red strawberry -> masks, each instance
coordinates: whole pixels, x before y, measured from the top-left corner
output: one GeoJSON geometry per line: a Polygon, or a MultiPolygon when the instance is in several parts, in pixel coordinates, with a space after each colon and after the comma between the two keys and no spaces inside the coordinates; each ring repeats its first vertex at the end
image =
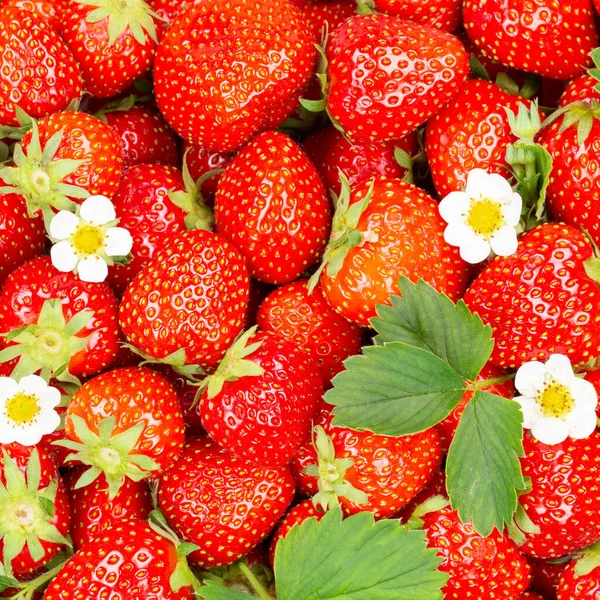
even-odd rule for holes
{"type": "Polygon", "coordinates": [[[311,422],[318,412],[322,400],[323,388],[319,367],[303,351],[274,333],[249,330],[232,345],[214,374],[204,382],[207,387],[200,400],[200,411],[203,426],[212,439],[231,452],[248,461],[271,466],[282,466],[288,463],[294,453],[309,434],[311,422]]]}
{"type": "Polygon", "coordinates": [[[215,220],[217,232],[237,247],[246,259],[250,273],[255,279],[272,284],[282,284],[295,280],[308,268],[318,261],[326,244],[331,228],[330,204],[317,171],[297,145],[285,133],[267,132],[257,136],[237,154],[221,178],[215,201],[215,220]]]}
{"type": "Polygon", "coordinates": [[[241,146],[270,120],[274,111],[282,121],[297,103],[297,95],[309,79],[316,56],[313,37],[300,14],[286,0],[273,0],[268,3],[257,3],[252,0],[216,0],[209,3],[204,2],[181,14],[167,30],[158,49],[155,64],[156,98],[160,109],[170,125],[184,138],[212,150],[231,150],[241,146]]]}
{"type": "Polygon", "coordinates": [[[170,241],[167,247],[160,249],[149,263],[130,284],[123,297],[120,307],[120,323],[124,333],[134,345],[150,356],[162,359],[178,351],[184,351],[186,364],[199,364],[207,368],[215,368],[241,330],[244,321],[249,291],[249,279],[244,260],[237,250],[222,237],[203,230],[183,232],[170,241]]]}
{"type": "Polygon", "coordinates": [[[291,4],[297,7],[309,26],[316,40],[320,42],[326,34],[332,32],[347,18],[356,14],[356,2],[353,0],[291,0],[291,4]]]}
{"type": "Polygon", "coordinates": [[[108,484],[103,474],[90,484],[81,488],[76,487],[77,482],[86,470],[81,467],[71,470],[65,474],[64,482],[69,498],[69,503],[71,510],[71,535],[75,549],[79,549],[90,541],[101,539],[106,529],[122,521],[126,521],[136,518],[143,520],[147,518],[152,508],[152,503],[149,489],[145,481],[138,482],[127,479],[115,497],[111,501],[107,490],[108,484]]]}
{"type": "Polygon", "coordinates": [[[200,548],[189,555],[190,562],[202,569],[231,563],[244,555],[266,537],[285,512],[292,500],[294,492],[294,481],[287,467],[267,467],[247,462],[229,453],[206,438],[191,438],[176,464],[159,478],[158,501],[171,527],[186,541],[197,544],[200,548]]]}
{"type": "Polygon", "coordinates": [[[150,527],[147,522],[139,520],[131,520],[114,525],[103,532],[103,536],[83,546],[66,564],[51,582],[44,595],[44,600],[70,600],[74,598],[111,598],[155,600],[192,600],[191,585],[185,584],[175,592],[171,585],[171,579],[183,566],[174,543],[150,527]]]}
{"type": "Polygon", "coordinates": [[[584,363],[600,354],[600,300],[597,283],[586,274],[586,265],[592,254],[592,248],[580,232],[566,225],[546,224],[530,230],[520,237],[517,252],[511,256],[494,258],[471,285],[463,298],[471,311],[477,313],[485,323],[492,327],[495,344],[490,360],[493,365],[504,368],[516,368],[529,360],[546,360],[552,353],[566,354],[573,364],[584,363]]]}
{"type": "Polygon", "coordinates": [[[351,17],[334,31],[327,46],[329,87],[327,101],[328,112],[353,141],[381,141],[400,138],[415,129],[435,113],[457,90],[468,75],[468,58],[460,41],[452,35],[409,21],[404,21],[388,15],[373,14],[351,17]]]}
{"type": "Polygon", "coordinates": [[[31,13],[9,6],[3,6],[0,10],[0,56],[2,56],[2,67],[0,71],[0,125],[19,126],[15,111],[16,104],[29,115],[38,118],[63,110],[73,101],[79,99],[82,89],[81,77],[78,65],[67,47],[51,26],[31,13]]]}
{"type": "Polygon", "coordinates": [[[233,157],[232,153],[210,151],[203,147],[186,142],[184,145],[184,154],[190,174],[194,180],[198,180],[203,179],[200,190],[203,197],[207,203],[214,203],[214,199],[222,173],[217,173],[210,177],[206,178],[206,175],[211,171],[226,169],[233,157]]]}
{"type": "Polygon", "coordinates": [[[329,385],[332,378],[343,369],[343,360],[360,352],[362,337],[362,328],[348,321],[333,309],[325,299],[319,287],[315,288],[312,293],[308,293],[308,281],[300,280],[281,287],[270,294],[261,304],[257,316],[257,323],[262,330],[273,332],[306,351],[320,366],[325,384],[329,385]]]}
{"type": "Polygon", "coordinates": [[[532,578],[531,584],[531,588],[541,595],[546,600],[556,600],[556,596],[558,584],[562,572],[570,562],[570,558],[544,560],[532,557],[528,557],[528,561],[532,568],[531,574],[532,578]]]}
{"type": "Polygon", "coordinates": [[[466,0],[463,5],[463,16],[465,28],[470,38],[491,58],[506,65],[553,78],[567,80],[581,74],[590,63],[589,53],[598,45],[591,0],[577,0],[567,3],[555,0],[466,0]]]}
{"type": "Polygon", "coordinates": [[[60,28],[62,16],[66,9],[68,0],[3,0],[3,6],[11,6],[21,10],[33,13],[36,19],[44,21],[51,27],[58,32],[60,28]]]}
{"type": "Polygon", "coordinates": [[[593,100],[600,102],[600,91],[595,88],[598,84],[598,80],[589,74],[584,72],[584,74],[570,81],[565,88],[560,98],[559,107],[563,107],[574,102],[579,102],[584,101],[589,102],[593,100]]]}
{"type": "Polygon", "coordinates": [[[519,600],[545,600],[542,596],[537,593],[533,591],[525,591],[519,598],[519,600]]]}
{"type": "MultiPolygon", "coordinates": [[[[432,2],[428,0],[374,0],[373,3],[377,11],[382,12],[404,19],[408,19],[417,23],[439,29],[443,31],[450,32],[454,31],[459,24],[461,15],[461,0],[442,0],[438,2],[432,2]]],[[[359,2],[364,2],[365,0],[359,0],[359,2]]],[[[366,0],[368,4],[370,0],[366,0]]]]}
{"type": "Polygon", "coordinates": [[[600,565],[598,561],[597,548],[594,546],[584,551],[580,560],[574,560],[563,570],[558,583],[557,594],[557,600],[596,600],[600,594],[600,565]]]}
{"type": "Polygon", "coordinates": [[[530,567],[514,542],[505,534],[499,534],[496,529],[486,538],[482,537],[475,531],[470,523],[461,523],[456,512],[448,506],[442,509],[426,513],[422,518],[427,538],[427,547],[438,549],[438,556],[442,557],[443,561],[439,569],[451,576],[442,590],[445,598],[471,598],[495,600],[511,598],[519,598],[521,593],[528,587],[530,567]]]}
{"type": "Polygon", "coordinates": [[[412,500],[393,515],[393,518],[400,520],[401,523],[408,524],[411,519],[415,511],[419,506],[435,496],[441,496],[445,498],[448,496],[446,485],[446,477],[444,469],[440,468],[433,474],[425,486],[412,500]]]}
{"type": "Polygon", "coordinates": [[[555,558],[565,556],[582,549],[600,539],[600,434],[597,430],[590,437],[583,439],[568,439],[561,443],[550,446],[538,442],[530,433],[526,433],[524,439],[525,457],[520,460],[524,476],[531,478],[531,490],[520,497],[519,501],[530,519],[539,529],[539,533],[525,533],[526,542],[520,547],[523,552],[542,558],[555,558]]]}

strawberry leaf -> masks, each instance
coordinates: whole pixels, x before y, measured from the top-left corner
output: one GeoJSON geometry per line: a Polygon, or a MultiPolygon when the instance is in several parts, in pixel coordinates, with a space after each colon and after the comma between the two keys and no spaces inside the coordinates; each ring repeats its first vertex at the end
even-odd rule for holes
{"type": "Polygon", "coordinates": [[[489,535],[495,527],[500,531],[510,523],[517,508],[519,490],[523,490],[525,485],[518,458],[524,455],[522,443],[522,413],[517,403],[492,394],[477,391],[466,407],[449,450],[446,470],[448,491],[452,507],[458,511],[459,518],[464,522],[471,520],[476,531],[483,536],[489,535]]]}
{"type": "Polygon", "coordinates": [[[394,520],[375,521],[372,513],[360,513],[342,520],[341,509],[332,509],[319,522],[314,517],[295,527],[278,543],[275,558],[275,573],[278,600],[349,600],[393,599],[398,600],[441,600],[442,594],[440,590],[447,580],[447,575],[436,570],[441,562],[434,549],[425,548],[425,532],[409,530],[394,520]]]}
{"type": "Polygon", "coordinates": [[[219,583],[211,581],[207,581],[205,585],[198,590],[197,593],[201,598],[208,600],[248,600],[249,595],[245,593],[226,587],[219,583]]]}

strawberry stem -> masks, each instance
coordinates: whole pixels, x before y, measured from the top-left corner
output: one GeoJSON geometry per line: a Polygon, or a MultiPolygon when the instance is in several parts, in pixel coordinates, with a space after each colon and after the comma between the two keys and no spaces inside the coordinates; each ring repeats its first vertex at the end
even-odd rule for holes
{"type": "Polygon", "coordinates": [[[475,391],[494,385],[502,383],[506,381],[512,380],[515,378],[515,374],[507,374],[499,377],[478,381],[473,382],[467,385],[467,390],[471,391],[475,391]]]}
{"type": "Polygon", "coordinates": [[[239,563],[239,568],[248,580],[254,590],[262,600],[274,600],[274,598],[266,591],[257,578],[252,572],[248,566],[242,562],[239,563]]]}

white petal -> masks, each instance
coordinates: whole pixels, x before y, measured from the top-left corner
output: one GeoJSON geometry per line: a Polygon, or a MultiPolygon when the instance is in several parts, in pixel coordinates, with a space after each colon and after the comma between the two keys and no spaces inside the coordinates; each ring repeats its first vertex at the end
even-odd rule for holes
{"type": "Polygon", "coordinates": [[[29,376],[22,377],[19,382],[19,387],[25,394],[32,395],[40,397],[48,388],[48,385],[44,379],[36,375],[27,375],[29,376]]]}
{"type": "Polygon", "coordinates": [[[51,258],[53,266],[61,272],[72,272],[77,265],[78,258],[70,242],[65,240],[53,245],[51,249],[51,258]]]}
{"type": "Polygon", "coordinates": [[[566,422],[561,419],[554,417],[548,417],[546,418],[538,419],[531,428],[531,432],[534,437],[541,442],[548,445],[554,445],[562,442],[568,437],[569,431],[569,427],[566,422]]]}
{"type": "Polygon", "coordinates": [[[500,256],[509,256],[515,253],[517,249],[517,234],[515,228],[511,226],[503,226],[495,233],[490,240],[490,244],[493,251],[500,256]]]}
{"type": "Polygon", "coordinates": [[[61,421],[60,417],[56,411],[52,410],[45,410],[41,412],[39,417],[39,421],[43,426],[43,435],[49,434],[54,432],[60,425],[61,421]]]}
{"type": "Polygon", "coordinates": [[[9,426],[8,422],[2,421],[0,424],[0,444],[10,444],[16,441],[17,429],[13,428],[14,427],[9,426]]]}
{"type": "Polygon", "coordinates": [[[38,420],[29,426],[15,428],[13,435],[15,436],[15,441],[24,446],[32,446],[38,444],[45,433],[47,433],[45,430],[44,423],[38,418],[38,420]]]}
{"type": "Polygon", "coordinates": [[[79,277],[82,281],[91,282],[101,282],[105,280],[108,274],[108,267],[106,262],[101,257],[94,255],[85,258],[78,263],[78,271],[79,277]]]}
{"type": "Polygon", "coordinates": [[[572,382],[574,377],[572,366],[570,360],[565,355],[559,354],[553,354],[546,360],[546,370],[557,382],[568,387],[572,382]]]}
{"type": "Polygon", "coordinates": [[[0,376],[0,400],[8,399],[14,396],[18,391],[19,387],[16,381],[10,377],[0,376]]]}
{"type": "Polygon", "coordinates": [[[493,173],[488,175],[487,185],[489,191],[487,195],[488,198],[504,203],[508,202],[512,199],[513,191],[509,183],[505,178],[498,174],[493,173]]]}
{"type": "Polygon", "coordinates": [[[116,215],[114,207],[112,203],[107,197],[101,195],[89,196],[82,204],[80,211],[80,215],[86,222],[95,224],[96,225],[102,225],[115,219],[116,215]]]}
{"type": "Polygon", "coordinates": [[[129,231],[123,228],[117,227],[113,227],[108,230],[105,237],[106,253],[109,256],[127,256],[131,250],[133,242],[132,237],[129,231]]]}
{"type": "Polygon", "coordinates": [[[469,197],[478,199],[481,197],[489,197],[490,190],[489,187],[489,174],[483,169],[476,168],[471,170],[468,175],[465,191],[469,197]]]}
{"type": "Polygon", "coordinates": [[[594,386],[588,381],[575,376],[570,385],[571,393],[575,401],[575,407],[587,407],[593,409],[595,409],[598,403],[598,395],[594,386]]]}
{"type": "Polygon", "coordinates": [[[546,370],[545,365],[538,361],[530,361],[522,365],[517,371],[514,381],[515,387],[523,396],[535,397],[544,386],[545,382],[546,370]]]}
{"type": "Polygon", "coordinates": [[[575,407],[567,416],[565,420],[567,424],[569,432],[569,436],[575,439],[581,439],[589,437],[596,430],[597,418],[595,411],[587,407],[575,407]]]}
{"type": "Polygon", "coordinates": [[[63,240],[68,239],[74,232],[77,227],[80,223],[80,220],[74,213],[64,210],[57,213],[51,220],[49,230],[50,234],[54,239],[63,240]]]}
{"type": "Polygon", "coordinates": [[[61,399],[61,395],[60,391],[56,387],[48,386],[44,392],[38,395],[39,401],[39,405],[42,410],[49,410],[53,409],[60,404],[61,399]]]}
{"type": "Polygon", "coordinates": [[[444,232],[444,238],[447,243],[452,246],[456,246],[460,247],[464,242],[466,238],[474,235],[471,228],[461,222],[457,222],[453,223],[450,223],[446,228],[444,232]]]}
{"type": "Polygon", "coordinates": [[[440,215],[447,223],[453,223],[462,219],[462,215],[470,210],[471,200],[468,195],[463,192],[452,192],[444,197],[439,204],[439,209],[440,215]]]}
{"type": "Polygon", "coordinates": [[[518,396],[513,399],[521,406],[521,408],[523,415],[523,428],[531,429],[536,421],[543,416],[539,404],[533,398],[522,396],[518,396]]]}
{"type": "Polygon", "coordinates": [[[460,254],[462,259],[471,264],[476,264],[485,260],[490,254],[491,248],[489,242],[478,236],[473,235],[472,237],[464,241],[460,248],[460,254]]]}
{"type": "Polygon", "coordinates": [[[514,227],[516,227],[520,220],[522,208],[522,200],[521,196],[517,193],[513,193],[511,201],[506,204],[504,204],[502,210],[504,219],[507,225],[514,227]]]}

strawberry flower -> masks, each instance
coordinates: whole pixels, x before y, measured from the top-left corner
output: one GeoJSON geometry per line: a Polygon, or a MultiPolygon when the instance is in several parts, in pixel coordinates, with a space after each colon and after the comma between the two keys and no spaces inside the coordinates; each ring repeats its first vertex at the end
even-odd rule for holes
{"type": "Polygon", "coordinates": [[[568,437],[580,439],[590,436],[596,428],[596,407],[598,399],[594,386],[589,382],[574,375],[570,361],[566,356],[559,354],[552,354],[545,364],[537,361],[528,362],[521,366],[516,374],[515,387],[522,395],[514,398],[520,404],[524,419],[524,427],[530,429],[533,436],[541,442],[550,445],[561,443],[568,437]]]}
{"type": "Polygon", "coordinates": [[[469,173],[465,190],[461,192],[452,192],[442,199],[439,206],[440,214],[448,224],[444,233],[445,240],[450,245],[459,247],[461,257],[468,263],[474,264],[484,261],[492,252],[501,256],[509,256],[517,250],[517,234],[516,227],[521,219],[522,199],[518,193],[514,192],[506,179],[498,174],[490,174],[481,169],[473,169],[469,173]]]}
{"type": "Polygon", "coordinates": [[[61,392],[56,388],[48,385],[44,379],[36,375],[29,375],[21,378],[19,382],[10,377],[0,377],[0,444],[7,444],[16,442],[22,445],[29,446],[39,443],[43,436],[56,430],[60,423],[60,417],[54,409],[61,401],[61,392]]]}
{"type": "Polygon", "coordinates": [[[103,195],[89,196],[74,213],[64,210],[57,213],[50,222],[49,231],[52,241],[56,241],[51,250],[52,263],[60,272],[76,272],[82,281],[93,282],[100,282],[106,279],[108,272],[108,267],[116,263],[124,263],[132,247],[132,236],[127,230],[116,226],[117,222],[115,210],[110,200],[103,195]]]}

